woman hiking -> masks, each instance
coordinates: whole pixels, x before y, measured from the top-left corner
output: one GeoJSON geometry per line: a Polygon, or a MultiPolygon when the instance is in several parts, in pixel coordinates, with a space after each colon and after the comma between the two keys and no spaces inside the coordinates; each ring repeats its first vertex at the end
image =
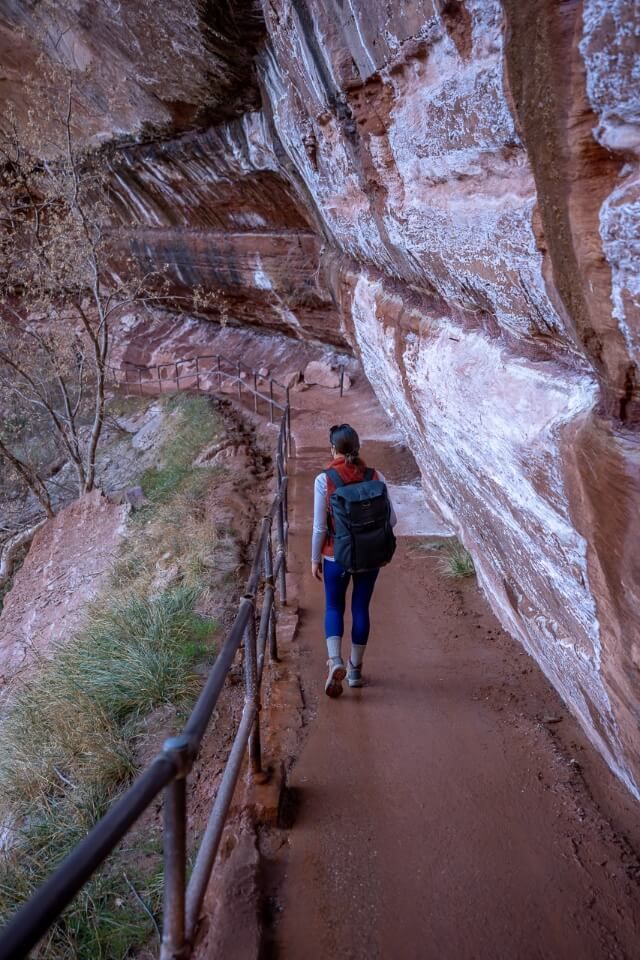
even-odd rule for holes
{"type": "Polygon", "coordinates": [[[345,676],[350,687],[362,687],[362,664],[370,629],[369,606],[380,567],[389,562],[396,547],[392,528],[397,522],[382,473],[368,467],[360,457],[360,442],[356,430],[347,423],[331,427],[329,434],[332,460],[327,469],[316,477],[314,487],[314,511],[311,567],[314,578],[324,580],[325,598],[325,633],[328,655],[328,675],[325,685],[325,693],[331,697],[340,697],[345,676]],[[347,671],[341,653],[347,589],[352,578],[353,584],[351,605],[352,615],[352,642],[347,671]]]}

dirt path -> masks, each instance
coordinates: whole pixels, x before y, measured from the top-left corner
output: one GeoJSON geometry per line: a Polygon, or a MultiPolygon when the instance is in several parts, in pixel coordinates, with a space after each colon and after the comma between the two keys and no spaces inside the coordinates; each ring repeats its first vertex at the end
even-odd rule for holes
{"type": "Polygon", "coordinates": [[[327,427],[346,419],[360,429],[365,457],[398,483],[412,479],[410,461],[389,438],[389,428],[370,391],[360,386],[340,400],[320,387],[296,396],[294,427],[297,453],[292,476],[291,581],[302,613],[298,640],[306,711],[306,734],[288,782],[298,811],[292,828],[272,952],[285,960],[324,958],[419,960],[588,960],[640,957],[640,866],[633,850],[640,848],[639,807],[608,772],[533,661],[498,626],[474,582],[448,581],[436,572],[433,560],[416,549],[416,541],[403,536],[394,565],[382,573],[373,603],[374,625],[365,667],[369,686],[331,702],[322,692],[325,669],[322,589],[309,576],[309,551],[312,479],[326,459],[327,427]]]}

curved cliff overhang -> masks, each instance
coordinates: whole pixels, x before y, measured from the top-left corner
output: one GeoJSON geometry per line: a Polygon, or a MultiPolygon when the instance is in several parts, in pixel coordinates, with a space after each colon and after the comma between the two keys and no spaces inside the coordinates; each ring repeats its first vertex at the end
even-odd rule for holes
{"type": "Polygon", "coordinates": [[[173,292],[180,297],[199,287],[219,295],[207,311],[215,319],[223,309],[226,320],[265,327],[300,338],[346,346],[336,307],[323,277],[321,258],[323,243],[310,210],[305,208],[294,184],[283,171],[264,113],[256,110],[236,120],[159,143],[119,150],[112,158],[108,190],[114,240],[124,256],[132,253],[139,261],[164,271],[173,292]]]}
{"type": "Polygon", "coordinates": [[[255,51],[264,34],[264,22],[258,0],[158,0],[133,3],[90,0],[5,0],[0,11],[0,95],[4,104],[13,103],[19,120],[25,125],[30,112],[33,116],[33,129],[43,133],[39,148],[46,150],[47,106],[38,92],[41,85],[64,87],[71,79],[74,92],[74,121],[76,138],[91,143],[172,135],[181,130],[210,125],[240,114],[259,105],[254,59],[255,51]]]}

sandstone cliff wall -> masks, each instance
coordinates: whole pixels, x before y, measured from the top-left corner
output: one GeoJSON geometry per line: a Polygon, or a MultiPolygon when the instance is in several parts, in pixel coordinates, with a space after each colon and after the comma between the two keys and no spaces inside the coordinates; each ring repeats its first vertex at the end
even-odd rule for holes
{"type": "Polygon", "coordinates": [[[332,252],[333,267],[328,273],[346,332],[386,408],[399,421],[422,469],[426,494],[457,527],[476,560],[482,584],[502,620],[543,666],[612,766],[637,795],[640,779],[638,590],[638,392],[637,388],[638,286],[638,27],[631,5],[620,2],[517,3],[494,0],[401,4],[282,1],[264,5],[269,40],[259,66],[264,98],[280,145],[303,182],[332,252]]]}
{"type": "MultiPolygon", "coordinates": [[[[233,319],[353,348],[386,409],[402,429],[423,473],[425,496],[457,530],[474,557],[483,587],[502,621],[541,664],[615,772],[640,796],[640,557],[638,551],[640,492],[639,318],[640,124],[639,25],[634,4],[619,0],[406,0],[265,0],[258,26],[255,5],[243,4],[244,15],[216,22],[217,48],[211,47],[211,24],[188,21],[201,32],[187,76],[180,79],[165,31],[145,78],[135,74],[132,90],[118,81],[110,123],[135,141],[148,123],[169,123],[169,139],[122,148],[114,159],[110,193],[117,241],[144,260],[166,264],[176,289],[209,284],[222,292],[233,319]],[[230,45],[238,59],[226,86],[206,71],[207,61],[228,62],[230,45]],[[158,116],[145,98],[152,87],[158,116]]],[[[148,44],[136,23],[118,26],[114,14],[108,24],[122,63],[148,44]]],[[[115,74],[102,64],[90,93],[115,74]]]]}

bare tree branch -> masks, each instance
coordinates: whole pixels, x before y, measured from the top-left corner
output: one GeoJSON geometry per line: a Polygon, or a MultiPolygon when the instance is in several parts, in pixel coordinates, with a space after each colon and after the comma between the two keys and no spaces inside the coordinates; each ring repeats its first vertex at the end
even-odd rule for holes
{"type": "Polygon", "coordinates": [[[5,458],[22,478],[44,508],[48,518],[54,517],[54,513],[48,491],[44,483],[35,471],[32,466],[19,458],[0,440],[0,456],[5,458]]]}

